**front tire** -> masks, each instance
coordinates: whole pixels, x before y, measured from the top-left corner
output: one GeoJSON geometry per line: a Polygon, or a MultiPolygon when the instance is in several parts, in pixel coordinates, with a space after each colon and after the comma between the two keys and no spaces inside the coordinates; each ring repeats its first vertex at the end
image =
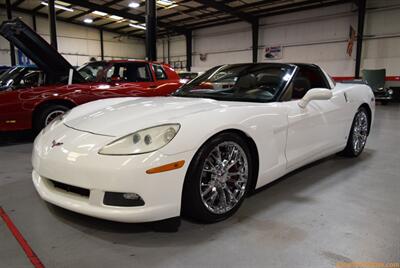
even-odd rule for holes
{"type": "Polygon", "coordinates": [[[242,203],[250,187],[253,174],[253,162],[248,144],[239,136],[233,133],[226,132],[218,135],[212,138],[201,147],[192,160],[185,178],[182,201],[182,213],[196,220],[209,223],[223,220],[234,214],[238,209],[242,203]]]}
{"type": "Polygon", "coordinates": [[[345,156],[354,157],[359,156],[362,152],[365,146],[369,132],[369,125],[370,119],[367,111],[365,107],[360,107],[355,116],[353,120],[352,126],[349,135],[346,147],[343,152],[345,156]]]}
{"type": "Polygon", "coordinates": [[[69,110],[71,109],[65,105],[55,104],[54,105],[50,105],[44,108],[39,111],[38,112],[34,119],[33,125],[33,129],[35,133],[38,133],[45,127],[53,120],[57,117],[63,114],[69,110]]]}

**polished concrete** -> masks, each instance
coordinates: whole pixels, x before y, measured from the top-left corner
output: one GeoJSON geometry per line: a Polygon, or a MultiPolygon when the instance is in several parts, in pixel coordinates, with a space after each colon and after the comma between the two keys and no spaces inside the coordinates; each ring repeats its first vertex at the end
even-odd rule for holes
{"type": "MultiPolygon", "coordinates": [[[[178,232],[167,232],[146,224],[119,224],[86,217],[47,204],[38,197],[33,188],[30,176],[30,154],[32,145],[29,138],[22,134],[17,138],[11,138],[7,135],[0,136],[0,204],[9,215],[46,267],[308,267],[335,267],[336,262],[400,262],[400,106],[393,104],[388,106],[378,106],[375,124],[364,153],[358,158],[350,159],[338,156],[332,156],[296,171],[273,183],[247,199],[237,214],[230,219],[216,224],[204,225],[183,220],[178,232]]],[[[29,267],[29,263],[21,248],[0,219],[0,267],[29,267]]]]}

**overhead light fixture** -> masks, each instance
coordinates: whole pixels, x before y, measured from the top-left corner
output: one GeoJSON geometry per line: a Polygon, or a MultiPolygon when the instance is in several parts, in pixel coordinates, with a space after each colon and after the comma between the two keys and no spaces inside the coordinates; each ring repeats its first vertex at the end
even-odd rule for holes
{"type": "Polygon", "coordinates": [[[174,1],[168,0],[158,0],[157,3],[158,4],[164,6],[170,6],[176,4],[174,1]]]}
{"type": "Polygon", "coordinates": [[[99,11],[93,11],[92,14],[99,15],[100,16],[104,16],[109,15],[107,13],[99,11]]]}
{"type": "Polygon", "coordinates": [[[146,28],[145,24],[134,24],[130,23],[129,26],[132,27],[143,30],[146,30],[146,28]]]}
{"type": "Polygon", "coordinates": [[[85,18],[84,21],[84,23],[90,24],[93,23],[93,19],[89,18],[85,18]]]}
{"type": "Polygon", "coordinates": [[[109,18],[112,19],[117,20],[121,20],[125,18],[115,15],[110,15],[109,18]]]}
{"type": "MultiPolygon", "coordinates": [[[[75,11],[71,8],[61,5],[55,4],[54,7],[58,9],[60,9],[71,12],[75,11]]],[[[46,6],[50,5],[46,2],[42,1],[41,4],[46,6]]]]}
{"type": "Polygon", "coordinates": [[[131,2],[127,5],[131,8],[137,8],[141,5],[137,2],[131,2]]]}

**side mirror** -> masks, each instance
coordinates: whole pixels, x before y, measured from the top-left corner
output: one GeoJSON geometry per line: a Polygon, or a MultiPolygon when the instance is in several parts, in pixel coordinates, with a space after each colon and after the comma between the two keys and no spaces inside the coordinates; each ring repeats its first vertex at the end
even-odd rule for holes
{"type": "Polygon", "coordinates": [[[304,109],[311,100],[328,100],[332,98],[332,91],[328,89],[324,88],[312,88],[314,89],[310,89],[299,102],[298,105],[302,108],[304,109]]]}

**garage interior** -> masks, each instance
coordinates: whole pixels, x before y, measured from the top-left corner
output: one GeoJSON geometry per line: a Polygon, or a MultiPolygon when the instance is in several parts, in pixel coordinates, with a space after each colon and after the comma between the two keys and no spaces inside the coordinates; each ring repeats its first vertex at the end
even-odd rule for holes
{"type": "MultiPolygon", "coordinates": [[[[136,59],[164,62],[181,72],[203,72],[217,65],[253,62],[301,62],[318,64],[337,82],[363,78],[363,70],[385,69],[385,88],[393,93],[389,103],[377,101],[374,123],[363,154],[356,158],[333,155],[296,170],[258,190],[248,197],[236,214],[224,221],[212,224],[204,224],[182,218],[177,230],[163,223],[120,223],[97,219],[72,212],[44,202],[33,188],[31,158],[34,136],[30,131],[0,132],[0,256],[0,267],[265,267],[337,267],[341,263],[363,263],[364,267],[376,263],[400,268],[400,105],[400,0],[198,0],[97,0],[83,1],[0,0],[0,15],[2,22],[19,17],[54,47],[73,66],[79,66],[91,60],[119,60],[136,59]],[[16,239],[6,218],[10,220],[25,242],[16,239]]],[[[0,65],[12,66],[33,63],[0,36],[0,65]]]]}

